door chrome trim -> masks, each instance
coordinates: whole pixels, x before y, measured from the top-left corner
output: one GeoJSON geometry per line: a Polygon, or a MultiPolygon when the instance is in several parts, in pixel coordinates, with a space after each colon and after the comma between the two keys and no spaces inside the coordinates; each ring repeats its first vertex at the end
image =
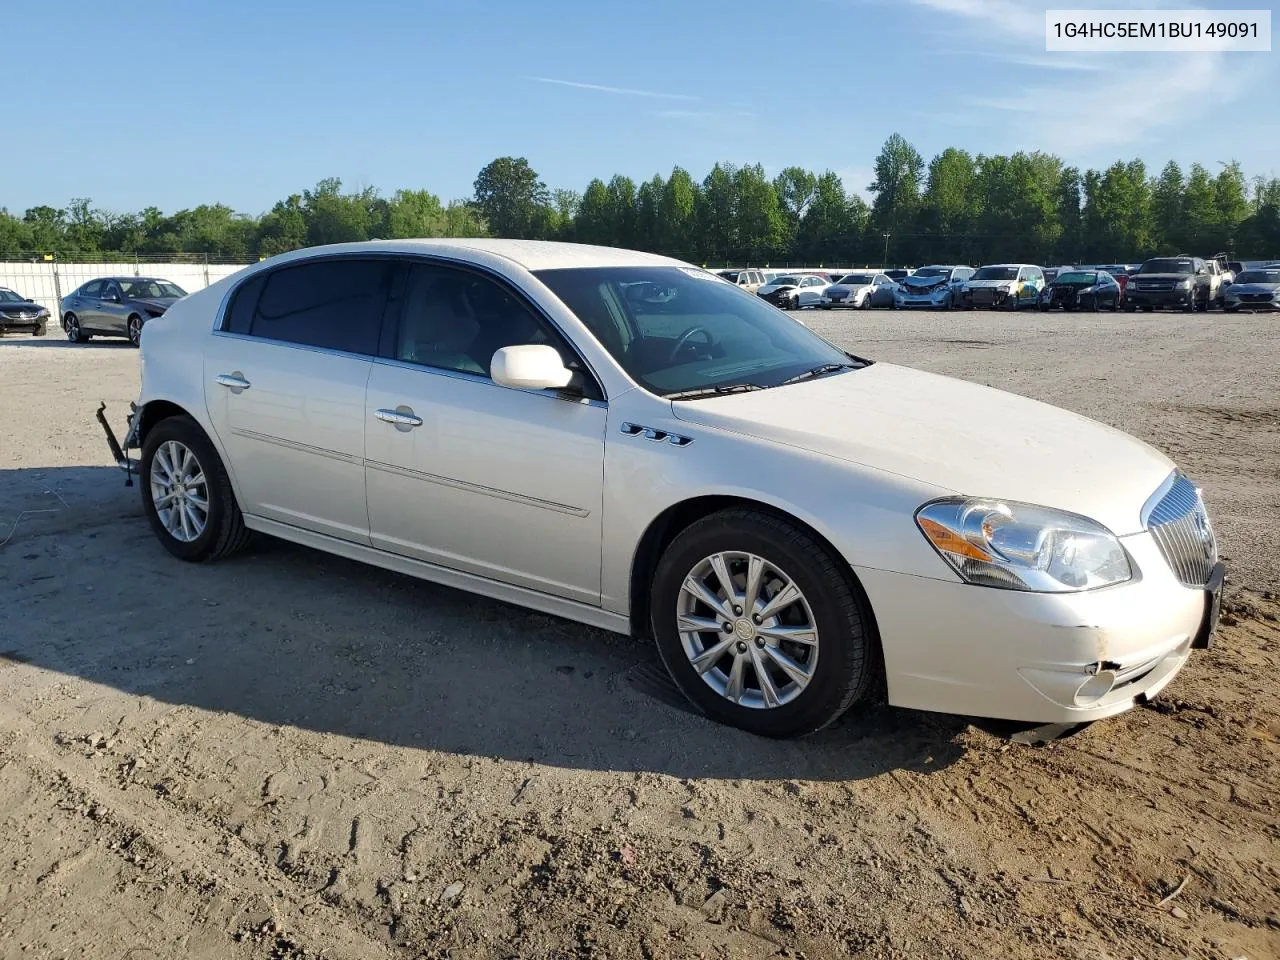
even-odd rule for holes
{"type": "MultiPolygon", "coordinates": [[[[524,394],[533,397],[538,397],[560,403],[571,402],[552,391],[524,390],[502,386],[494,382],[491,377],[441,367],[390,358],[375,357],[371,360],[375,365],[379,365],[414,371],[426,374],[485,385],[495,389],[524,394]]],[[[580,398],[573,397],[570,401],[577,405],[607,409],[608,402],[584,397],[580,398]]]]}
{"type": "Polygon", "coordinates": [[[630,616],[608,612],[596,606],[552,596],[527,588],[503,583],[473,574],[452,569],[257,516],[245,515],[244,522],[248,528],[349,559],[570,620],[624,635],[631,634],[630,616]]]}
{"type": "Polygon", "coordinates": [[[399,426],[418,427],[422,425],[424,421],[413,413],[394,409],[379,408],[374,411],[374,416],[381,421],[399,426]]]}
{"type": "Polygon", "coordinates": [[[242,377],[236,375],[220,374],[215,377],[215,382],[222,386],[238,390],[243,390],[251,387],[251,383],[242,377]]]}
{"type": "Polygon", "coordinates": [[[326,448],[319,447],[239,428],[232,428],[231,433],[237,436],[287,448],[296,451],[320,456],[359,466],[364,463],[363,458],[326,448]]]}
{"type": "Polygon", "coordinates": [[[586,519],[592,512],[588,509],[539,499],[508,491],[432,474],[378,461],[365,460],[366,467],[406,478],[432,483],[480,495],[491,497],[586,519]]]}

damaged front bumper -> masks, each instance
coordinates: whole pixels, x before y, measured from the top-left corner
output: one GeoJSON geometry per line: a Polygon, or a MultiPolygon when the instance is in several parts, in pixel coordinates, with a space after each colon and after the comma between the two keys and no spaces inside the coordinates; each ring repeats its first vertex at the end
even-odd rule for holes
{"type": "Polygon", "coordinates": [[[108,446],[114,461],[126,474],[126,486],[132,486],[132,475],[138,471],[138,461],[128,456],[128,450],[137,449],[137,427],[139,419],[136,403],[130,403],[130,412],[126,418],[128,426],[123,446],[117,439],[105,415],[106,403],[101,402],[94,416],[103,428],[108,446]]]}

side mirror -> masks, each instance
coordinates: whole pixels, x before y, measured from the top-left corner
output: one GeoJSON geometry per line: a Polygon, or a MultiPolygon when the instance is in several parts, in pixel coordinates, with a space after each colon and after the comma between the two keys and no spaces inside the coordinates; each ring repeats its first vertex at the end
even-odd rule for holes
{"type": "Polygon", "coordinates": [[[491,362],[491,376],[495,383],[509,388],[531,390],[564,389],[572,383],[574,375],[565,365],[558,351],[549,345],[529,345],[506,346],[496,351],[491,362]]]}

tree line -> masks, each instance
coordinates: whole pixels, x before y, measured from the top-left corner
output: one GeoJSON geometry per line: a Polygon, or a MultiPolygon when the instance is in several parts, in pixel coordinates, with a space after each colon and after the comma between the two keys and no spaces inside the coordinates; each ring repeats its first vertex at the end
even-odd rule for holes
{"type": "Polygon", "coordinates": [[[987,156],[949,147],[928,161],[903,137],[894,133],[876,156],[869,203],[834,174],[789,167],[769,178],[761,165],[718,163],[699,181],[681,167],[639,183],[624,175],[592,180],[582,192],[548,188],[525,158],[499,157],[484,167],[475,180],[473,197],[445,203],[430,191],[401,189],[386,197],[373,188],[344,192],[340,179],[326,179],[254,217],[217,203],[166,214],[153,206],[132,214],[97,210],[89,199],[75,199],[64,209],[38,205],[17,216],[0,207],[0,260],[49,255],[71,258],[184,254],[240,262],[312,245],[379,238],[487,236],[568,240],[644,249],[706,264],[839,263],[1129,262],[1160,254],[1227,252],[1240,260],[1280,256],[1280,178],[1247,177],[1238,162],[1220,163],[1214,172],[1195,162],[1185,171],[1172,160],[1155,175],[1137,158],[1083,171],[1041,151],[987,156]]]}

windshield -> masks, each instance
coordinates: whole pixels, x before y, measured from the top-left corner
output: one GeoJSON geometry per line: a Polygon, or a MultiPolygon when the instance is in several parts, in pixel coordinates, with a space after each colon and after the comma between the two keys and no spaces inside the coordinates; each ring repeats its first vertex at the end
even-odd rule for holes
{"type": "Polygon", "coordinates": [[[799,278],[795,276],[780,276],[768,281],[768,284],[776,286],[785,285],[795,285],[799,283],[799,278]]]}
{"type": "Polygon", "coordinates": [[[917,270],[913,276],[922,278],[941,277],[949,277],[953,271],[949,268],[937,267],[926,267],[917,270]]]}
{"type": "Polygon", "coordinates": [[[1263,284],[1280,284],[1280,270],[1245,270],[1236,277],[1236,284],[1258,283],[1263,284]]]}
{"type": "Polygon", "coordinates": [[[1073,284],[1092,285],[1097,282],[1098,276],[1096,272],[1073,271],[1075,272],[1065,272],[1057,276],[1055,282],[1061,284],[1073,284]]]}
{"type": "Polygon", "coordinates": [[[1155,259],[1147,261],[1139,268],[1138,272],[1146,274],[1194,274],[1194,267],[1192,261],[1185,259],[1170,259],[1155,259]]]}
{"type": "Polygon", "coordinates": [[[138,279],[140,280],[121,280],[120,285],[125,296],[130,298],[143,299],[168,298],[179,298],[187,296],[186,292],[176,285],[165,280],[138,279]]]}
{"type": "Polygon", "coordinates": [[[0,302],[23,302],[25,299],[13,291],[8,289],[0,288],[0,302]]]}
{"type": "Polygon", "coordinates": [[[874,276],[870,274],[850,274],[843,277],[839,282],[840,285],[860,286],[872,284],[874,280],[874,276]]]}
{"type": "Polygon", "coordinates": [[[826,364],[853,365],[848,356],[760,298],[739,288],[716,282],[709,275],[695,269],[672,267],[602,267],[543,270],[534,274],[560,298],[590,330],[623,369],[646,390],[662,395],[741,384],[771,387],[826,364]]]}
{"type": "Polygon", "coordinates": [[[1016,279],[1019,271],[1017,267],[1002,267],[995,266],[979,268],[970,279],[975,280],[1010,281],[1016,279]]]}

